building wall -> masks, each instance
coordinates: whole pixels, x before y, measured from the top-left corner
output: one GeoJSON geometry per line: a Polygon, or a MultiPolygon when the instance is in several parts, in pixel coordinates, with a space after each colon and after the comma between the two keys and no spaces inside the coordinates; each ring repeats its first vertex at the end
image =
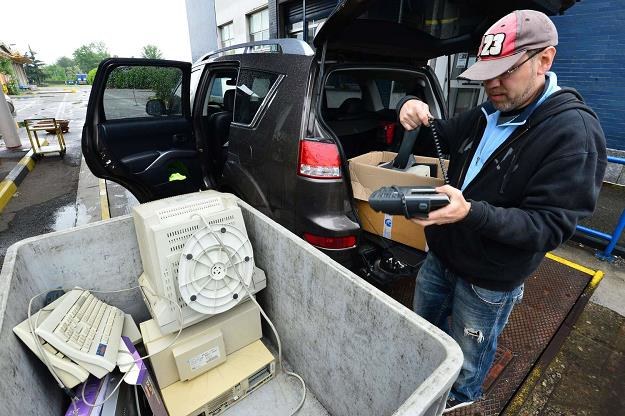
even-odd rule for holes
{"type": "Polygon", "coordinates": [[[218,49],[217,32],[215,16],[215,0],[186,0],[187,17],[188,23],[189,36],[191,45],[192,61],[196,61],[201,56],[211,51],[218,49]]]}
{"type": "Polygon", "coordinates": [[[577,3],[563,14],[552,18],[559,32],[559,43],[553,69],[561,86],[573,87],[580,92],[589,106],[598,114],[607,139],[607,148],[625,150],[625,52],[625,32],[623,28],[625,21],[625,2],[610,0],[584,0],[577,3]]]}
{"type": "Polygon", "coordinates": [[[20,88],[28,88],[29,84],[27,76],[25,72],[24,65],[13,62],[12,64],[15,75],[17,79],[16,80],[20,88]]]}
{"type": "Polygon", "coordinates": [[[233,32],[234,36],[232,44],[244,43],[249,41],[249,32],[247,20],[247,16],[251,13],[262,9],[267,8],[268,4],[267,0],[215,0],[215,5],[217,29],[217,40],[219,45],[221,45],[221,36],[219,27],[230,22],[233,22],[233,32]]]}

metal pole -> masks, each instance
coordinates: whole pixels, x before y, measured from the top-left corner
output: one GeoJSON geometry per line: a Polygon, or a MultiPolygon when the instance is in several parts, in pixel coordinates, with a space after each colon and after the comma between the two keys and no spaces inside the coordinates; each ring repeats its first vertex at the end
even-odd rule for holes
{"type": "Polygon", "coordinates": [[[623,210],[617,225],[613,233],[610,241],[603,253],[597,254],[597,258],[598,257],[605,260],[609,260],[609,261],[613,260],[612,256],[612,252],[614,249],[621,235],[625,229],[625,210],[623,210]]]}
{"type": "Polygon", "coordinates": [[[0,90],[0,133],[8,149],[18,149],[22,146],[17,129],[16,124],[9,110],[4,94],[0,90]]]}
{"type": "Polygon", "coordinates": [[[306,0],[303,0],[302,20],[303,36],[303,40],[304,42],[308,42],[308,32],[307,28],[306,11],[306,0]]]}

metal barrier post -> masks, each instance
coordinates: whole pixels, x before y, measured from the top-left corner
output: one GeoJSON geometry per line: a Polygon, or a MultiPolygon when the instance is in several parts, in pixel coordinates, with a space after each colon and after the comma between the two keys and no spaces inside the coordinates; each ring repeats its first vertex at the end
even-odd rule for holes
{"type": "Polygon", "coordinates": [[[615,229],[611,239],[606,249],[602,252],[597,252],[596,257],[602,260],[612,261],[613,259],[612,253],[622,233],[625,228],[625,210],[623,210],[617,225],[615,229]]]}
{"type": "MultiPolygon", "coordinates": [[[[590,228],[578,225],[576,229],[581,232],[590,236],[609,241],[607,246],[603,252],[596,251],[595,256],[601,260],[612,262],[615,259],[612,253],[621,235],[625,229],[625,210],[624,208],[613,233],[609,234],[590,228]]],[[[616,157],[608,156],[607,158],[608,162],[612,162],[618,164],[625,165],[625,159],[616,157]]]]}

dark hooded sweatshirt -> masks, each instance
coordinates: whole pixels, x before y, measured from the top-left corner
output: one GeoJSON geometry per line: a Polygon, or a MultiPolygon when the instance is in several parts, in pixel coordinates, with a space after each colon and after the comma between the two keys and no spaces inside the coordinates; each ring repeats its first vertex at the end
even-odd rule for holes
{"type": "MultiPolygon", "coordinates": [[[[547,252],[556,248],[571,237],[579,220],[592,214],[599,194],[607,162],[604,135],[597,117],[575,90],[565,88],[555,92],[533,111],[526,123],[518,127],[511,135],[488,159],[479,173],[463,191],[463,195],[471,204],[470,212],[464,220],[452,224],[427,226],[425,231],[429,248],[450,270],[477,286],[492,290],[508,291],[520,285],[538,266],[547,252]]],[[[481,105],[449,120],[435,121],[443,147],[450,156],[449,174],[450,186],[460,189],[470,163],[485,130],[486,121],[481,105]]],[[[398,104],[398,111],[407,100],[415,97],[407,97],[398,104]]]]}

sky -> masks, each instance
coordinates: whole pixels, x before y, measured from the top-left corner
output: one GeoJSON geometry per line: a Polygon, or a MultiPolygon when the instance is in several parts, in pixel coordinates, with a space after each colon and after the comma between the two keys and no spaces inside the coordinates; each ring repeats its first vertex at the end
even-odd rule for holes
{"type": "Polygon", "coordinates": [[[164,59],[191,61],[191,53],[188,30],[185,0],[115,0],[93,1],[45,0],[3,0],[0,10],[0,41],[10,46],[13,50],[24,54],[30,45],[37,58],[47,64],[54,64],[59,57],[66,56],[72,58],[73,51],[83,45],[100,41],[104,42],[109,53],[121,57],[140,57],[142,47],[148,44],[156,45],[161,50],[164,59]]]}

